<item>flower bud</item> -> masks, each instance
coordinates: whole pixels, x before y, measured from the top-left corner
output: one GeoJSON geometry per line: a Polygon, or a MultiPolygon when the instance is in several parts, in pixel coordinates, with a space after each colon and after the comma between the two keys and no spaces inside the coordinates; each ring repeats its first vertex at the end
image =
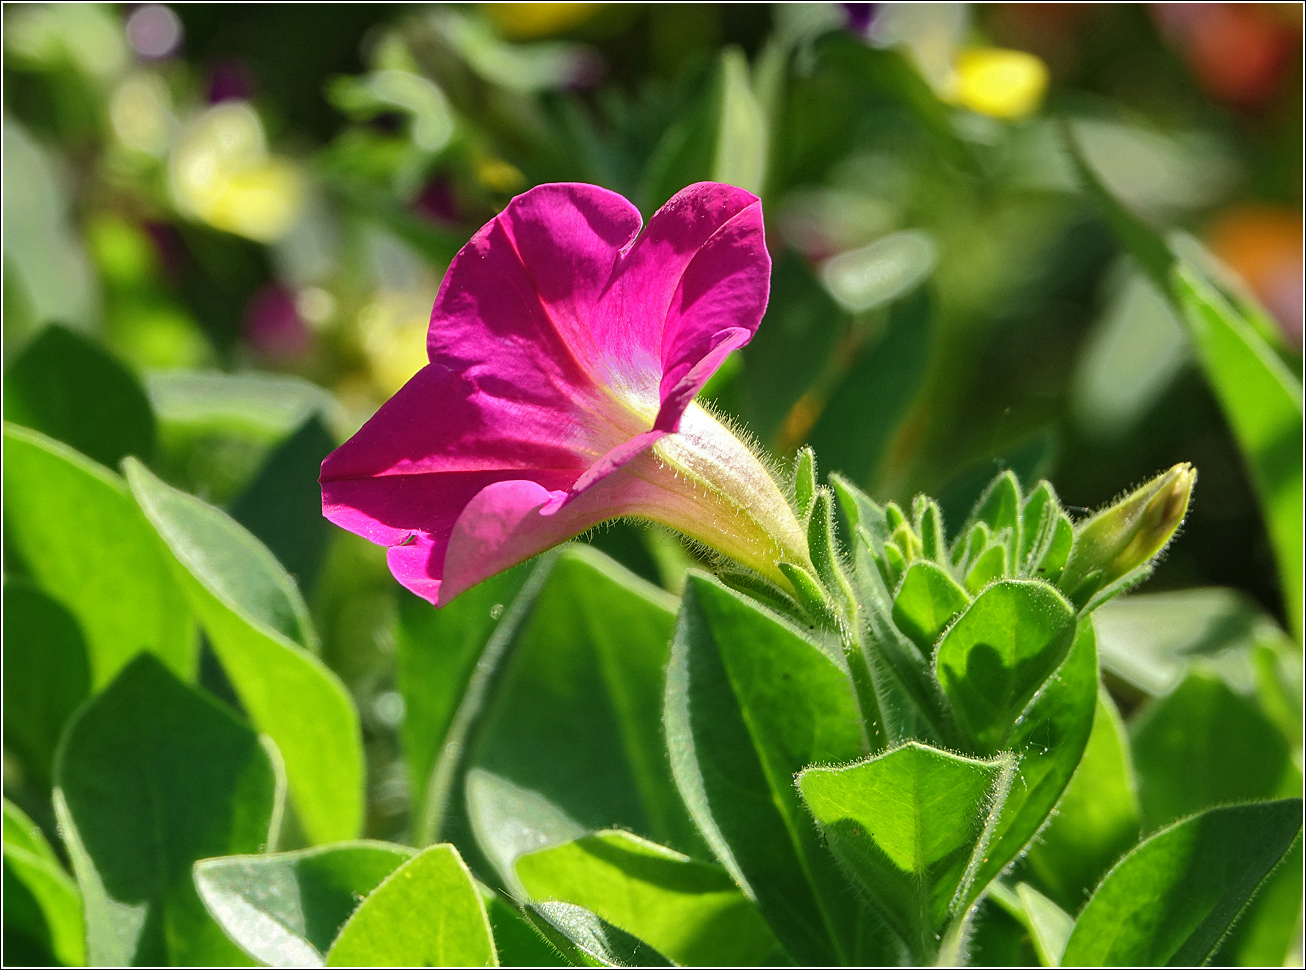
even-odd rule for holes
{"type": "Polygon", "coordinates": [[[1058,584],[1076,602],[1086,601],[1099,589],[1150,563],[1167,546],[1186,514],[1197,472],[1190,464],[1181,462],[1110,507],[1097,514],[1079,527],[1068,562],[1058,584]]]}

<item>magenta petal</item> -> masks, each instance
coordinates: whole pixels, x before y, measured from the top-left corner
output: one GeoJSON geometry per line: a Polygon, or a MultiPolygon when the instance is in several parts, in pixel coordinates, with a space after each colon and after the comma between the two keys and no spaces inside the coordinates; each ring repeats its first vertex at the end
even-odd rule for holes
{"type": "MultiPolygon", "coordinates": [[[[759,199],[742,189],[716,183],[701,183],[685,188],[656,213],[627,256],[610,302],[618,302],[627,325],[642,324],[648,334],[658,332],[659,412],[655,427],[674,431],[685,408],[730,350],[720,350],[728,342],[731,350],[748,342],[761,320],[768,298],[771,262],[766,247],[759,199]]],[[[606,321],[611,312],[599,315],[606,321]]]]}
{"type": "Polygon", "coordinates": [[[545,506],[558,506],[567,495],[565,491],[550,491],[532,481],[503,481],[485,488],[470,502],[457,522],[445,553],[437,605],[443,605],[475,584],[570,538],[602,519],[577,524],[577,511],[566,508],[554,515],[541,514],[545,506]]]}
{"type": "Polygon", "coordinates": [[[640,226],[639,212],[621,196],[593,185],[556,184],[539,186],[512,200],[504,211],[475,235],[452,261],[434,304],[428,336],[429,360],[463,374],[488,393],[556,407],[591,398],[606,378],[606,366],[593,325],[595,304],[611,280],[622,250],[635,238],[640,226]]]}
{"type": "Polygon", "coordinates": [[[431,603],[438,605],[442,580],[437,578],[441,570],[447,541],[436,542],[429,538],[418,535],[406,545],[393,546],[387,550],[387,564],[393,576],[407,589],[431,603]]]}

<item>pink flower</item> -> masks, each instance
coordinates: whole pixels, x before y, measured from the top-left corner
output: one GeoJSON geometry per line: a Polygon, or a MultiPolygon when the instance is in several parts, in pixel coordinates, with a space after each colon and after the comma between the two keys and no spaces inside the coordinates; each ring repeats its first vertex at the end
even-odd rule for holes
{"type": "Polygon", "coordinates": [[[625,198],[593,185],[544,184],[519,196],[475,235],[453,260],[435,301],[428,336],[429,363],[322,465],[324,515],[337,524],[388,548],[389,569],[404,586],[438,606],[496,573],[608,520],[629,515],[668,525],[789,588],[777,563],[809,564],[804,534],[773,478],[749,449],[693,399],[728,354],[750,340],[766,308],[770,269],[759,200],[743,190],[711,182],[688,186],[654,215],[642,235],[640,214],[625,198]]]}

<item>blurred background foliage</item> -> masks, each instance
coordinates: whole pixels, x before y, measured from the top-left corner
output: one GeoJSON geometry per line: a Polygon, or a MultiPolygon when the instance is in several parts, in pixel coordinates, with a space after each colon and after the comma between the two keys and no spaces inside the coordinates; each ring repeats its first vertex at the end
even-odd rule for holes
{"type": "MultiPolygon", "coordinates": [[[[1265,635],[1262,613],[1291,628],[1251,478],[1179,320],[1081,190],[1058,128],[1066,119],[1105,185],[1138,214],[1219,260],[1228,286],[1265,306],[1269,346],[1300,377],[1302,348],[1301,7],[1295,4],[503,4],[470,5],[7,4],[4,9],[3,167],[5,416],[62,439],[109,466],[134,453],[166,481],[223,507],[266,543],[301,583],[322,636],[322,657],[347,683],[362,711],[369,766],[368,834],[393,839],[410,830],[411,798],[398,744],[405,704],[396,684],[396,655],[422,621],[385,570],[384,553],[320,518],[316,465],[422,365],[429,310],[449,259],[514,194],[544,181],[594,181],[631,198],[647,216],[684,185],[707,178],[735,183],[762,195],[775,268],[769,313],[754,342],[725,366],[705,392],[783,462],[811,442],[825,471],[841,470],[881,501],[932,492],[955,525],[997,469],[1051,478],[1068,505],[1090,509],[1178,461],[1193,461],[1201,474],[1188,527],[1148,589],[1220,586],[1235,591],[1176,610],[1195,629],[1182,649],[1200,650],[1203,608],[1250,643],[1265,635]]],[[[594,545],[675,592],[690,554],[668,535],[623,523],[590,536],[594,545]]],[[[1116,670],[1121,704],[1164,691],[1169,644],[1156,665],[1116,670]]],[[[22,802],[23,763],[6,743],[5,788],[22,802]]],[[[200,677],[222,697],[232,695],[208,653],[200,677]]],[[[7,547],[6,577],[22,576],[23,565],[7,547]]]]}

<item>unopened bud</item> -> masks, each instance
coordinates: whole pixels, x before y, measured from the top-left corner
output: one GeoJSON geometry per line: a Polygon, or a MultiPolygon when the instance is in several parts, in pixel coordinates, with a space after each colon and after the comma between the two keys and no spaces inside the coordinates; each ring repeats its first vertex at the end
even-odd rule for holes
{"type": "Polygon", "coordinates": [[[1058,585],[1075,600],[1086,599],[1095,591],[1146,565],[1164,549],[1185,517],[1196,476],[1196,470],[1188,463],[1180,463],[1089,520],[1077,530],[1073,548],[1058,585]],[[1094,588],[1083,592],[1078,588],[1088,584],[1094,588]]]}

